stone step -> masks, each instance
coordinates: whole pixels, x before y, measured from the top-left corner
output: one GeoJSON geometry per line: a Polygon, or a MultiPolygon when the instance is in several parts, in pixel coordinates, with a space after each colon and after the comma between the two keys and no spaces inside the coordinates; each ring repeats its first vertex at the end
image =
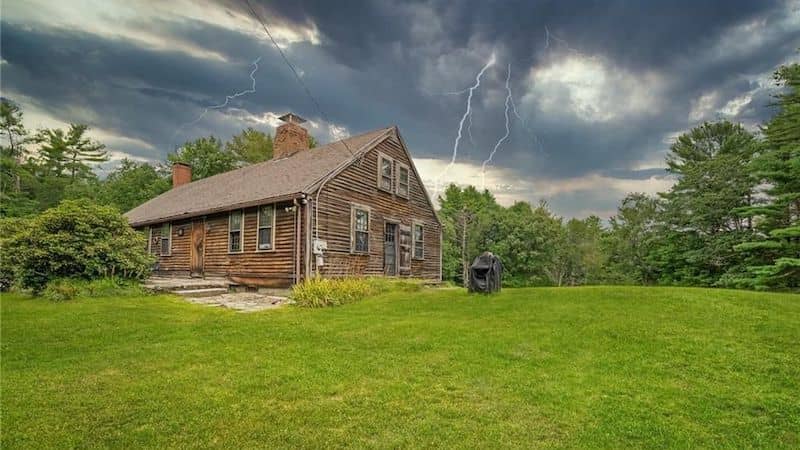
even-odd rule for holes
{"type": "Polygon", "coordinates": [[[171,290],[172,293],[186,297],[207,297],[221,295],[229,292],[228,288],[212,287],[210,288],[195,288],[187,289],[171,290]]]}

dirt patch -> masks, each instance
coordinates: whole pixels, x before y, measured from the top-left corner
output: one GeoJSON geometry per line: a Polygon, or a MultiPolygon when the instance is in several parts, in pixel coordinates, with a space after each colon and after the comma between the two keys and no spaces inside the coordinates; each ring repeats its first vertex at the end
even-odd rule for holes
{"type": "Polygon", "coordinates": [[[224,307],[243,312],[252,312],[283,307],[291,302],[288,298],[284,297],[255,293],[240,292],[242,293],[228,293],[214,296],[202,297],[186,297],[185,299],[192,303],[214,306],[224,307]]]}

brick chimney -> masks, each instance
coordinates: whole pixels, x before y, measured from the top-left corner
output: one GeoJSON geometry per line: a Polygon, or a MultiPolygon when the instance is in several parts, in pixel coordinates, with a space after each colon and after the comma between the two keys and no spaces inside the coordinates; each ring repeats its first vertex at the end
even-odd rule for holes
{"type": "Polygon", "coordinates": [[[309,141],[310,137],[308,131],[298,124],[306,122],[306,120],[292,113],[288,113],[278,118],[285,123],[277,127],[273,145],[273,159],[278,159],[287,157],[300,151],[309,149],[309,141]]]}
{"type": "Polygon", "coordinates": [[[172,176],[173,188],[186,184],[190,183],[192,180],[192,168],[190,164],[179,162],[174,162],[172,168],[172,176]]]}

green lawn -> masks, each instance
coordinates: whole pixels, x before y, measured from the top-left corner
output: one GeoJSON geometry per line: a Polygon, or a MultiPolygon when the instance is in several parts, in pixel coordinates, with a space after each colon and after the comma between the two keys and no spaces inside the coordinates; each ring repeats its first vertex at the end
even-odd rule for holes
{"type": "Polygon", "coordinates": [[[385,295],[347,306],[316,310],[293,308],[249,314],[189,304],[173,297],[80,300],[59,304],[12,295],[2,295],[2,447],[218,447],[222,448],[366,446],[387,447],[445,446],[450,447],[795,447],[800,446],[800,296],[705,289],[589,287],[579,288],[507,290],[495,297],[470,296],[456,289],[385,295]]]}

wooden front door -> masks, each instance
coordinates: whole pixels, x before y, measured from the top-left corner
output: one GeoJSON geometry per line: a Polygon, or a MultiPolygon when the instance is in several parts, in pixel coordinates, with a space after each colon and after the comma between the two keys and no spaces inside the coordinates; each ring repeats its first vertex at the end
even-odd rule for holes
{"type": "Polygon", "coordinates": [[[204,220],[197,220],[192,223],[191,246],[191,257],[190,266],[191,274],[200,276],[203,275],[204,247],[205,224],[204,220]]]}
{"type": "Polygon", "coordinates": [[[385,223],[384,244],[384,275],[393,276],[397,275],[397,235],[398,225],[394,223],[385,223]]]}

